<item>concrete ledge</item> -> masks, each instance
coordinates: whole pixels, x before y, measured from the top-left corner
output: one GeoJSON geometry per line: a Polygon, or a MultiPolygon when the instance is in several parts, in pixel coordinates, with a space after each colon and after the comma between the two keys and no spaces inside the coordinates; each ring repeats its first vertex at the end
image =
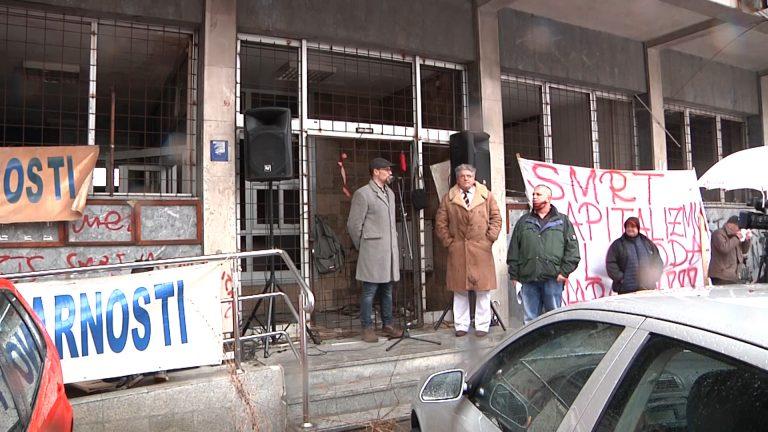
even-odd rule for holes
{"type": "Polygon", "coordinates": [[[283,369],[280,365],[268,366],[243,365],[245,372],[237,374],[232,368],[225,366],[196,368],[170,374],[171,380],[167,383],[71,399],[75,420],[75,431],[199,431],[204,432],[249,430],[272,431],[283,431],[286,427],[287,410],[284,399],[285,387],[283,369]]]}

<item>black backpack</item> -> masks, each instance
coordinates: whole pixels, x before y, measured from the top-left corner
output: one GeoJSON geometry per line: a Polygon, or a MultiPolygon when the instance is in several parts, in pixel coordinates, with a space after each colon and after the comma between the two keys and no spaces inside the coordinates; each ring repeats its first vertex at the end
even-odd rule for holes
{"type": "Polygon", "coordinates": [[[345,253],[339,240],[332,229],[323,219],[316,215],[314,219],[313,238],[314,236],[314,255],[315,267],[319,274],[326,274],[338,272],[344,267],[345,253]]]}

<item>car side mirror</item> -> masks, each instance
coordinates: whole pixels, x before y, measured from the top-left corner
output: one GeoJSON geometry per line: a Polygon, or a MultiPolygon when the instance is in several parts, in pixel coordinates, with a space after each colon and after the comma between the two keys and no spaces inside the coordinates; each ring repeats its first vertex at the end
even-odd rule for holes
{"type": "Polygon", "coordinates": [[[464,380],[465,374],[463,370],[457,369],[435,373],[429,376],[421,390],[419,397],[422,402],[439,402],[456,400],[461,397],[466,387],[464,380]]]}
{"type": "Polygon", "coordinates": [[[504,384],[498,383],[494,387],[490,397],[489,406],[506,425],[509,430],[516,430],[519,428],[526,429],[529,425],[529,415],[527,405],[518,394],[504,384]]]}

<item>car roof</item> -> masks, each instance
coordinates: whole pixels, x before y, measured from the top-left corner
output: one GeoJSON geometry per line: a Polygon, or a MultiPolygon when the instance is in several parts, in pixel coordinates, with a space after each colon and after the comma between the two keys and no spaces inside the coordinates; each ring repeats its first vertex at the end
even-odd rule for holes
{"type": "Polygon", "coordinates": [[[701,329],[744,341],[768,349],[768,284],[755,284],[753,285],[734,285],[715,287],[644,291],[626,295],[617,295],[572,305],[568,309],[609,311],[643,316],[680,324],[701,329]]]}

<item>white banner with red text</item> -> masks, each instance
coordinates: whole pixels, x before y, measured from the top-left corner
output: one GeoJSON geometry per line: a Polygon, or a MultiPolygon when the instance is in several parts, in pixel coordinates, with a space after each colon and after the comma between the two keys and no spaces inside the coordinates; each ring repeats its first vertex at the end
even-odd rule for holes
{"type": "Polygon", "coordinates": [[[623,234],[623,222],[630,216],[638,217],[641,224],[641,232],[657,245],[664,263],[664,269],[658,288],[663,289],[704,286],[706,265],[709,259],[709,234],[695,171],[625,171],[588,168],[549,163],[518,158],[529,202],[535,185],[545,185],[553,190],[552,204],[572,222],[579,242],[581,258],[579,266],[569,277],[563,296],[564,304],[575,303],[611,295],[611,282],[605,270],[605,255],[611,243],[623,234]]]}
{"type": "Polygon", "coordinates": [[[229,263],[220,262],[173,268],[126,275],[62,281],[20,283],[15,285],[43,322],[60,355],[65,383],[75,382],[220,363],[222,358],[222,309],[220,304],[222,275],[229,274],[229,263]]]}

